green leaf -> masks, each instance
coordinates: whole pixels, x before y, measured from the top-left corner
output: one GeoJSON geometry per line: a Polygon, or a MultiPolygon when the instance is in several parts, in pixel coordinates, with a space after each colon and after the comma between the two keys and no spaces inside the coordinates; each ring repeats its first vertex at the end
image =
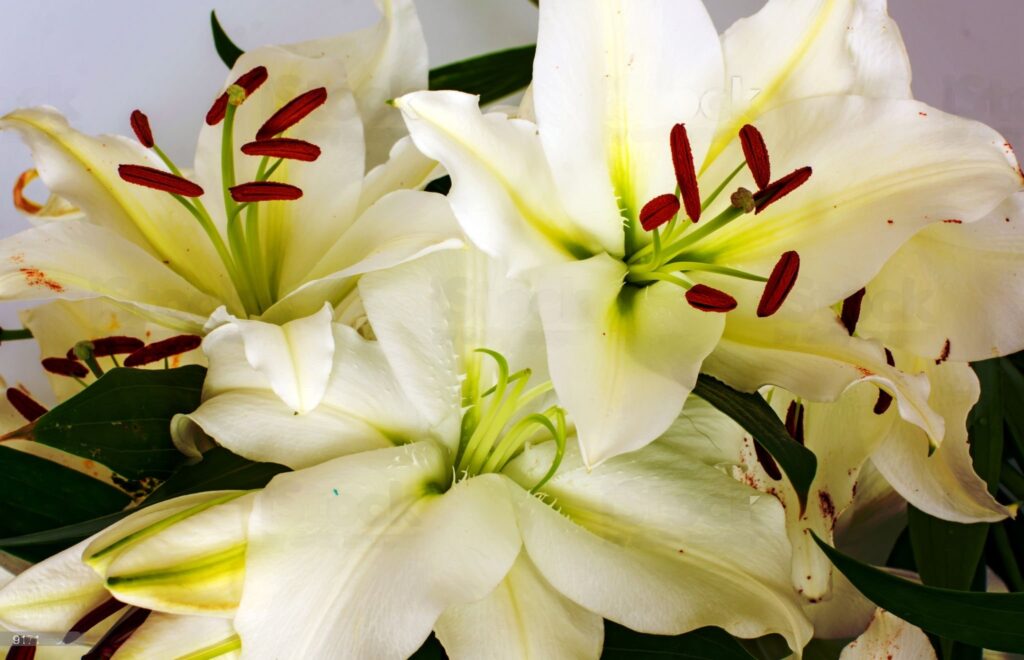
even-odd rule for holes
{"type": "Polygon", "coordinates": [[[989,649],[1014,653],[1024,653],[1024,593],[983,593],[953,590],[916,584],[862,563],[845,555],[814,536],[815,540],[839,571],[870,601],[906,621],[938,636],[989,649]]]}
{"type": "MultiPolygon", "coordinates": [[[[1001,385],[1004,391],[1004,402],[1024,402],[1024,376],[1011,360],[1002,357],[1000,361],[1003,377],[1001,385]]],[[[1024,457],[1024,406],[1018,405],[1006,405],[1003,409],[1006,424],[1010,431],[1010,438],[1014,444],[1019,457],[1024,457]]]]}
{"type": "Polygon", "coordinates": [[[747,652],[740,644],[723,630],[716,628],[702,628],[686,634],[677,636],[662,636],[641,634],[606,620],[603,660],[638,660],[672,658],[684,659],[751,660],[755,657],[747,652]]]}
{"type": "Polygon", "coordinates": [[[532,65],[536,47],[529,45],[491,53],[432,69],[429,76],[429,89],[434,90],[453,90],[480,95],[480,104],[487,104],[505,97],[527,87],[532,80],[532,65]]]}
{"type": "Polygon", "coordinates": [[[705,374],[700,374],[693,393],[700,397],[731,418],[753,436],[754,440],[764,448],[776,461],[789,479],[797,493],[802,506],[806,504],[807,496],[817,468],[817,459],[813,453],[790,436],[782,422],[765,400],[758,394],[740,392],[705,374]]]}
{"type": "Polygon", "coordinates": [[[42,545],[59,545],[58,551],[100,531],[137,510],[174,497],[199,492],[219,490],[249,490],[263,487],[276,475],[289,470],[285,466],[269,463],[256,463],[235,455],[220,446],[205,453],[202,461],[181,468],[137,507],[126,511],[119,510],[127,504],[128,497],[109,513],[70,524],[7,538],[0,538],[0,547],[24,547],[42,545]]]}
{"type": "MultiPolygon", "coordinates": [[[[0,518],[0,536],[6,537],[27,534],[80,522],[125,507],[131,499],[117,488],[84,474],[41,458],[0,445],[0,500],[3,504],[3,514],[0,518]]],[[[9,551],[15,555],[31,561],[37,561],[64,548],[41,546],[37,548],[9,551]]],[[[8,549],[4,541],[0,541],[0,548],[8,549]]]]}
{"type": "MultiPolygon", "coordinates": [[[[23,429],[10,435],[14,437],[29,439],[104,465],[130,482],[166,478],[184,461],[184,456],[174,447],[170,433],[170,423],[174,414],[194,411],[200,402],[202,384],[206,371],[203,367],[192,365],[178,369],[162,370],[112,369],[83,391],[59,405],[23,429]]],[[[126,490],[139,489],[139,484],[125,483],[126,490]]]]}
{"type": "Polygon", "coordinates": [[[216,15],[215,11],[211,11],[210,17],[212,33],[215,47],[219,56],[229,69],[233,67],[239,57],[245,53],[230,38],[223,29],[216,15]]]}

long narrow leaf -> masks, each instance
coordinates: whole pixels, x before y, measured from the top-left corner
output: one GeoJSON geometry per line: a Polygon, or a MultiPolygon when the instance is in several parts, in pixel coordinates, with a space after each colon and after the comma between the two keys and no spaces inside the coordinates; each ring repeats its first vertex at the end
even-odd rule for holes
{"type": "Polygon", "coordinates": [[[439,67],[430,71],[429,86],[431,90],[454,90],[479,95],[481,104],[493,102],[523,89],[529,85],[532,78],[532,65],[536,47],[531,45],[491,53],[439,67]]]}
{"type": "Polygon", "coordinates": [[[227,67],[231,69],[237,60],[244,52],[231,40],[222,27],[216,15],[215,11],[211,11],[210,17],[212,33],[215,47],[219,56],[227,67]]]}

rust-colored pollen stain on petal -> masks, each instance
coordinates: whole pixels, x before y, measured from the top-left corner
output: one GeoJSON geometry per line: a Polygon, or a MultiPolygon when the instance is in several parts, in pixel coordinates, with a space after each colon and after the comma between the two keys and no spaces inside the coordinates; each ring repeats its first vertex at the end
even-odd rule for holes
{"type": "Polygon", "coordinates": [[[949,359],[951,351],[951,343],[949,339],[946,339],[941,353],[939,357],[935,361],[935,365],[941,365],[949,359]]]}
{"type": "Polygon", "coordinates": [[[739,135],[746,162],[760,191],[765,188],[771,183],[771,170],[769,153],[764,139],[760,131],[753,126],[748,124],[741,129],[739,135]]]}
{"type": "Polygon", "coordinates": [[[695,223],[699,221],[701,214],[701,199],[691,144],[684,124],[677,124],[671,129],[670,138],[670,144],[673,164],[677,181],[688,217],[695,223]]]}
{"type": "Polygon", "coordinates": [[[38,172],[34,169],[28,169],[21,173],[14,184],[12,196],[15,208],[24,213],[30,215],[34,215],[38,213],[42,210],[42,205],[27,198],[24,193],[25,188],[38,177],[38,172]]]}
{"type": "Polygon", "coordinates": [[[777,463],[768,451],[763,448],[760,443],[754,442],[755,453],[758,461],[768,476],[777,481],[782,479],[782,473],[777,463]]]}
{"type": "Polygon", "coordinates": [[[863,300],[866,294],[866,288],[862,288],[843,301],[841,315],[841,322],[851,336],[854,334],[861,314],[863,300]]]}
{"type": "Polygon", "coordinates": [[[111,336],[109,337],[90,340],[93,347],[93,355],[97,357],[105,357],[113,355],[126,354],[132,353],[144,347],[145,343],[140,339],[128,336],[111,336]]]}
{"type": "Polygon", "coordinates": [[[803,167],[770,184],[758,193],[755,198],[756,204],[756,215],[760,213],[776,202],[782,199],[803,185],[811,178],[813,171],[811,167],[803,167]]]}
{"type": "Polygon", "coordinates": [[[257,132],[256,140],[264,140],[274,137],[296,124],[327,101],[327,92],[325,88],[321,87],[302,94],[289,102],[270,117],[257,132]]]}
{"type": "Polygon", "coordinates": [[[130,121],[131,127],[137,139],[142,145],[148,149],[153,147],[155,143],[148,117],[138,109],[131,112],[130,121]]]}
{"type": "Polygon", "coordinates": [[[303,196],[303,191],[298,187],[283,183],[273,182],[252,182],[235,186],[229,189],[233,200],[240,203],[275,201],[289,201],[298,199],[303,196]]]}
{"type": "Polygon", "coordinates": [[[47,276],[45,272],[33,267],[23,267],[19,269],[25,278],[27,285],[35,287],[44,287],[55,293],[62,293],[66,290],[63,285],[47,276]]]}
{"type": "Polygon", "coordinates": [[[195,335],[180,335],[149,344],[130,354],[124,361],[124,367],[135,367],[142,366],[181,354],[198,348],[202,342],[202,337],[195,335]]]}
{"type": "Polygon", "coordinates": [[[19,414],[31,423],[48,412],[47,408],[38,403],[27,394],[21,390],[16,388],[7,388],[6,393],[7,399],[19,414]]]}
{"type": "Polygon", "coordinates": [[[254,156],[262,156],[311,162],[317,160],[321,154],[321,150],[317,145],[301,140],[286,138],[272,138],[272,139],[253,141],[242,146],[241,150],[244,154],[254,156]]]}
{"type": "Polygon", "coordinates": [[[133,184],[185,197],[198,197],[204,194],[203,188],[188,180],[166,171],[146,166],[123,164],[118,167],[118,173],[123,180],[133,184]]]}
{"type": "Polygon", "coordinates": [[[74,359],[69,359],[65,357],[50,357],[42,360],[41,364],[46,371],[53,374],[70,377],[85,378],[89,373],[88,367],[74,359]]]}
{"type": "Polygon", "coordinates": [[[804,406],[796,401],[792,401],[788,407],[785,422],[785,427],[789,435],[797,442],[802,445],[805,445],[804,428],[804,414],[805,410],[804,406]]]}
{"type": "Polygon", "coordinates": [[[737,301],[729,294],[702,284],[697,284],[686,292],[685,297],[690,306],[700,311],[715,313],[724,313],[734,310],[737,306],[737,301]]]}
{"type": "Polygon", "coordinates": [[[782,306],[795,285],[800,269],[800,258],[797,252],[790,251],[783,254],[768,279],[757,310],[758,317],[763,318],[774,315],[782,306]]]}
{"type": "Polygon", "coordinates": [[[639,217],[642,228],[646,231],[652,231],[668,222],[677,215],[680,209],[680,203],[677,197],[672,194],[663,194],[653,199],[644,206],[640,213],[639,217]]]}

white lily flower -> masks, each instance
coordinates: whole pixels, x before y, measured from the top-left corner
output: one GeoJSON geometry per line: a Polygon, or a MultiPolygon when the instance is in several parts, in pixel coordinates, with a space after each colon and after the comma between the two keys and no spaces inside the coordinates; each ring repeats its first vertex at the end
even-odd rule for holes
{"type": "MultiPolygon", "coordinates": [[[[708,406],[694,405],[693,428],[588,471],[576,446],[565,446],[569,429],[551,397],[544,360],[542,332],[528,287],[503,277],[503,268],[473,252],[449,251],[362,278],[358,287],[377,342],[365,341],[350,326],[334,326],[340,354],[322,403],[307,415],[295,416],[263,376],[240,357],[245,345],[238,328],[228,324],[212,332],[206,345],[211,367],[205,402],[190,418],[218,441],[252,459],[282,462],[298,470],[278,477],[255,497],[247,531],[236,538],[246,546],[244,576],[235,587],[242,595],[233,619],[244,648],[257,648],[268,655],[404,657],[416,650],[433,628],[452,657],[544,655],[598,657],[602,644],[602,616],[641,631],[671,635],[712,624],[747,638],[777,631],[796,649],[804,645],[811,631],[785,578],[791,557],[780,507],[718,469],[708,434],[737,433],[736,426],[708,406]],[[274,633],[269,621],[292,630],[287,639],[274,633]],[[508,626],[508,612],[523,616],[523,626],[508,626]]],[[[200,546],[171,530],[153,536],[153,544],[189,544],[185,556],[211,555],[223,545],[200,546]]],[[[152,551],[125,549],[116,562],[140,567],[155,562],[152,551]]],[[[160,608],[180,613],[191,606],[161,595],[160,608]]],[[[136,602],[154,603],[150,584],[136,602]]]]}
{"type": "Polygon", "coordinates": [[[17,190],[21,209],[46,218],[39,226],[0,242],[0,296],[7,299],[104,297],[134,307],[172,327],[199,334],[211,313],[221,305],[237,317],[280,324],[313,313],[327,301],[335,307],[348,298],[360,273],[389,266],[456,242],[458,231],[442,198],[418,191],[436,166],[403,141],[400,113],[385,102],[395,95],[427,87],[426,48],[412,0],[379,0],[384,18],[378,25],[353,34],[294,45],[255,49],[239,58],[223,94],[215,101],[199,138],[194,172],[178,169],[156,145],[147,117],[136,110],[131,123],[139,142],[111,136],[91,137],[77,132],[54,110],[47,108],[17,110],[0,119],[0,127],[18,131],[33,152],[39,176],[61,203],[35,204],[17,190]],[[63,213],[72,205],[82,213],[63,213]]]}
{"type": "Polygon", "coordinates": [[[975,222],[1022,185],[1021,174],[998,133],[908,99],[909,69],[899,34],[880,2],[772,0],[756,15],[738,23],[719,39],[698,0],[638,2],[555,0],[542,4],[532,100],[538,122],[479,112],[475,98],[452,92],[419,92],[398,99],[416,145],[451,171],[454,184],[449,200],[466,234],[486,252],[503,257],[539,291],[553,379],[560,398],[576,422],[587,462],[593,464],[651,441],[673,422],[707,357],[718,348],[708,371],[736,386],[775,383],[809,398],[829,400],[865,376],[884,379],[905,413],[939,443],[942,420],[925,406],[927,385],[898,384],[899,375],[887,370],[881,346],[844,338],[838,346],[818,340],[805,324],[822,324],[812,316],[862,288],[913,234],[948,217],[975,222]],[[819,381],[805,376],[824,365],[833,377],[819,381]],[[743,89],[721,100],[731,83],[743,89]],[[719,345],[723,336],[740,354],[719,345]]]}
{"type": "Polygon", "coordinates": [[[932,660],[936,658],[935,651],[927,635],[919,628],[883,610],[878,609],[867,631],[843,649],[839,660],[873,660],[877,658],[886,658],[892,660],[932,660]]]}

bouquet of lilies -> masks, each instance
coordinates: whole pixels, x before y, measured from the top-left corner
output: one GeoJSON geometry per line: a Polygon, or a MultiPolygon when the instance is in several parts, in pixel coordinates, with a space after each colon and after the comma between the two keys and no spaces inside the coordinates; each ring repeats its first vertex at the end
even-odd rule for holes
{"type": "Polygon", "coordinates": [[[0,414],[0,558],[12,577],[0,591],[0,624],[8,658],[635,658],[980,658],[985,653],[1024,653],[1024,525],[1014,517],[1024,493],[1024,356],[1024,245],[1024,177],[1009,144],[992,129],[913,100],[907,54],[884,0],[774,0],[719,35],[700,0],[542,0],[537,43],[430,70],[413,0],[378,0],[383,19],[366,30],[321,40],[241,51],[213,18],[215,43],[231,70],[204,119],[194,163],[174,162],[160,146],[160,127],[138,109],[125,122],[133,137],[84,135],[50,107],[14,109],[0,119],[30,147],[35,164],[15,183],[14,204],[34,226],[0,241],[0,299],[38,300],[1,339],[37,341],[53,395],[10,386],[0,414]],[[39,177],[50,197],[29,192],[39,177]]]}

